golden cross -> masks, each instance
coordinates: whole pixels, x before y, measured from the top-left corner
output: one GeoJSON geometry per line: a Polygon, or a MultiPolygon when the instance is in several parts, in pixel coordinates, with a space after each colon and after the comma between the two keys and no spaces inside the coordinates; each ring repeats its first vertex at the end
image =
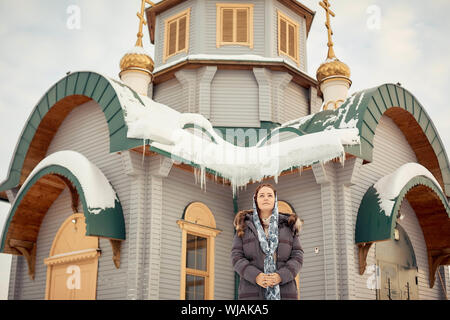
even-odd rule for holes
{"type": "Polygon", "coordinates": [[[330,21],[330,15],[335,18],[335,16],[334,12],[330,10],[331,5],[330,4],[328,0],[324,0],[320,2],[319,1],[320,6],[324,8],[326,12],[326,21],[325,26],[327,27],[328,33],[328,44],[327,44],[329,48],[328,53],[328,59],[335,58],[335,54],[333,49],[333,45],[332,38],[333,32],[331,28],[330,21]]]}
{"type": "Polygon", "coordinates": [[[141,12],[138,12],[137,15],[140,21],[139,22],[139,31],[137,35],[137,40],[135,46],[138,46],[143,47],[142,39],[143,37],[143,25],[147,25],[147,23],[144,17],[145,9],[145,4],[147,3],[151,5],[151,6],[155,6],[155,5],[152,1],[148,0],[141,0],[141,12]]]}

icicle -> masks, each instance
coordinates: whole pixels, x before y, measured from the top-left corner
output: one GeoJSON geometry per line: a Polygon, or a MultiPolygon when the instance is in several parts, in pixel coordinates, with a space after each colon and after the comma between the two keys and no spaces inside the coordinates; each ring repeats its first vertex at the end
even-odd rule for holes
{"type": "Polygon", "coordinates": [[[194,167],[194,174],[195,184],[197,184],[197,169],[198,168],[194,167]]]}
{"type": "Polygon", "coordinates": [[[143,152],[142,157],[141,165],[142,167],[144,166],[145,152],[145,143],[146,139],[144,137],[143,142],[143,149],[142,154],[143,152]]]}
{"type": "Polygon", "coordinates": [[[206,192],[206,171],[204,166],[201,166],[201,180],[202,190],[204,186],[204,192],[206,192]]]}

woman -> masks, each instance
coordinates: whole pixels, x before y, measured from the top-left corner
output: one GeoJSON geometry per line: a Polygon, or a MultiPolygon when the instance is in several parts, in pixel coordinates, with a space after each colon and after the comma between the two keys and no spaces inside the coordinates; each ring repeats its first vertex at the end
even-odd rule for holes
{"type": "Polygon", "coordinates": [[[261,184],[257,188],[253,197],[253,210],[245,210],[238,212],[234,220],[234,224],[236,231],[233,242],[231,258],[234,269],[240,276],[240,281],[238,295],[238,299],[264,299],[268,300],[291,299],[297,299],[298,291],[295,279],[303,264],[303,250],[300,244],[299,235],[301,223],[296,214],[278,213],[278,207],[276,189],[270,184],[261,184]]]}

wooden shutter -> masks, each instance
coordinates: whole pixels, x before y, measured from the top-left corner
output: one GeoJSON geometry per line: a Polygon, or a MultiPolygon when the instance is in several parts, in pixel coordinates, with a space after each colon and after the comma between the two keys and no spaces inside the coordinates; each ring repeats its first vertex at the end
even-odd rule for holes
{"type": "Polygon", "coordinates": [[[178,51],[184,50],[186,46],[186,36],[187,30],[186,25],[187,19],[186,17],[182,17],[179,21],[178,32],[178,51]]]}
{"type": "Polygon", "coordinates": [[[288,29],[289,29],[288,36],[288,55],[294,58],[296,58],[295,49],[295,28],[293,25],[289,24],[288,29]]]}
{"type": "Polygon", "coordinates": [[[248,9],[237,9],[236,33],[236,41],[238,42],[242,42],[247,43],[248,41],[248,9]]]}
{"type": "Polygon", "coordinates": [[[280,41],[280,48],[281,52],[286,53],[287,51],[286,47],[287,39],[287,24],[285,20],[284,19],[280,19],[280,29],[279,33],[280,41]]]}
{"type": "Polygon", "coordinates": [[[223,9],[222,14],[222,33],[223,37],[222,41],[225,42],[233,42],[233,9],[223,9]]]}
{"type": "Polygon", "coordinates": [[[177,25],[177,21],[176,21],[169,23],[169,30],[168,49],[168,55],[171,55],[175,53],[176,51],[176,41],[177,25]]]}

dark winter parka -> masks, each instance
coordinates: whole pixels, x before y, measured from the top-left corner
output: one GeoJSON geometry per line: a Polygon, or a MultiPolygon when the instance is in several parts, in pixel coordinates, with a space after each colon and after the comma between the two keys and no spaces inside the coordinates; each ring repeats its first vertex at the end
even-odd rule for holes
{"type": "MultiPolygon", "coordinates": [[[[233,241],[231,256],[231,260],[235,271],[240,275],[240,279],[238,293],[238,299],[260,300],[264,299],[265,289],[256,283],[256,278],[260,272],[264,272],[264,263],[265,255],[260,246],[257,232],[252,218],[253,210],[244,210],[237,213],[234,222],[236,232],[233,241]]],[[[279,243],[276,252],[276,256],[277,272],[281,278],[280,289],[281,299],[298,299],[298,291],[295,279],[303,264],[303,250],[300,243],[299,234],[301,223],[297,215],[293,214],[279,212],[279,243]]]]}

